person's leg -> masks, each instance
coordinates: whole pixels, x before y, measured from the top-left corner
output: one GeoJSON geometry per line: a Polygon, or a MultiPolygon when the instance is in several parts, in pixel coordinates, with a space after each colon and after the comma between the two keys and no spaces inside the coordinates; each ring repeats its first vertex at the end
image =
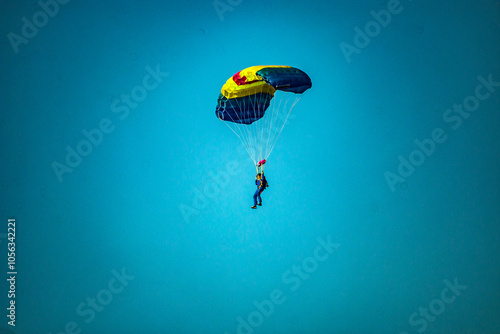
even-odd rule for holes
{"type": "Polygon", "coordinates": [[[254,201],[254,206],[258,205],[257,204],[257,197],[261,198],[260,197],[259,190],[258,188],[256,192],[255,192],[253,197],[254,201]]]}
{"type": "Polygon", "coordinates": [[[262,190],[259,190],[258,194],[257,198],[258,196],[258,204],[261,205],[262,201],[261,196],[260,196],[262,192],[262,190]]]}

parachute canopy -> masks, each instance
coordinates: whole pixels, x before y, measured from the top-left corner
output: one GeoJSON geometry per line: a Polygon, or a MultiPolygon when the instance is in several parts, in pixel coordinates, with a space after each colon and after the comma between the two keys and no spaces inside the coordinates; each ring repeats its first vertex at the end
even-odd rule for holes
{"type": "Polygon", "coordinates": [[[308,75],[299,69],[288,66],[253,66],[239,72],[229,78],[222,88],[219,97],[216,112],[217,117],[222,120],[237,123],[250,124],[262,118],[277,90],[301,94],[312,86],[311,80],[308,75]]]}
{"type": "Polygon", "coordinates": [[[311,80],[307,74],[296,68],[288,66],[253,66],[240,71],[229,78],[223,86],[217,102],[216,111],[216,116],[224,122],[240,139],[254,162],[268,158],[288,118],[292,109],[299,100],[301,95],[312,86],[311,80]]]}

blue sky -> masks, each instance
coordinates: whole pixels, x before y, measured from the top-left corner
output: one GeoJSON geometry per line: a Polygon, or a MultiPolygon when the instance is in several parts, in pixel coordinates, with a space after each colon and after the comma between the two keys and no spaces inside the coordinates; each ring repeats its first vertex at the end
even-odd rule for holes
{"type": "MultiPolygon", "coordinates": [[[[220,1],[228,10],[219,14],[212,1],[68,1],[40,1],[1,2],[1,63],[0,126],[1,234],[2,261],[7,261],[7,218],[16,218],[17,293],[16,328],[9,326],[3,314],[0,326],[18,333],[59,333],[68,328],[86,333],[237,333],[249,328],[256,333],[494,333],[500,331],[499,160],[500,3],[496,1],[328,1],[220,1]],[[255,169],[236,136],[214,115],[219,90],[231,75],[249,66],[269,64],[297,66],[311,77],[313,85],[296,106],[265,168],[271,187],[263,193],[264,206],[251,211],[255,169]],[[275,298],[273,312],[267,316],[254,305],[275,298]],[[70,150],[85,152],[82,156],[65,161],[70,150]],[[252,323],[248,316],[260,312],[263,321],[252,323]],[[419,313],[421,308],[435,310],[428,318],[419,313]],[[318,248],[329,239],[336,248],[318,248]],[[101,307],[88,306],[93,297],[101,307]],[[427,154],[416,142],[427,143],[427,154]],[[396,177],[392,187],[386,176],[396,177]]],[[[2,282],[2,305],[8,305],[7,288],[2,282]]]]}

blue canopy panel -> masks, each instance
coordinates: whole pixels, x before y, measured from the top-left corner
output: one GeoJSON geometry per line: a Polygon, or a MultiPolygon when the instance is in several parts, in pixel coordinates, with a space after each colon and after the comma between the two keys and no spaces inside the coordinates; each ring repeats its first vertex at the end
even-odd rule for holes
{"type": "Polygon", "coordinates": [[[264,116],[265,112],[269,106],[270,102],[273,97],[271,94],[263,93],[254,94],[237,98],[227,99],[224,95],[220,94],[218,100],[218,104],[216,107],[216,115],[220,120],[243,124],[251,124],[264,116]]]}
{"type": "Polygon", "coordinates": [[[268,67],[258,70],[256,73],[265,80],[268,84],[272,85],[275,89],[289,92],[298,93],[302,93],[308,89],[312,87],[312,82],[308,75],[304,72],[296,68],[290,67],[268,67]]]}

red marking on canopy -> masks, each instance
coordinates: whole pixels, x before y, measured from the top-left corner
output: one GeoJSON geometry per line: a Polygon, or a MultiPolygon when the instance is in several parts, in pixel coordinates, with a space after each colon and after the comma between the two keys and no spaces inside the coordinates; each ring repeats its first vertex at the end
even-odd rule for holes
{"type": "Polygon", "coordinates": [[[233,80],[239,87],[239,85],[243,85],[253,83],[261,80],[259,80],[259,79],[251,81],[246,82],[247,78],[245,76],[241,76],[240,71],[234,75],[233,76],[233,80]]]}

